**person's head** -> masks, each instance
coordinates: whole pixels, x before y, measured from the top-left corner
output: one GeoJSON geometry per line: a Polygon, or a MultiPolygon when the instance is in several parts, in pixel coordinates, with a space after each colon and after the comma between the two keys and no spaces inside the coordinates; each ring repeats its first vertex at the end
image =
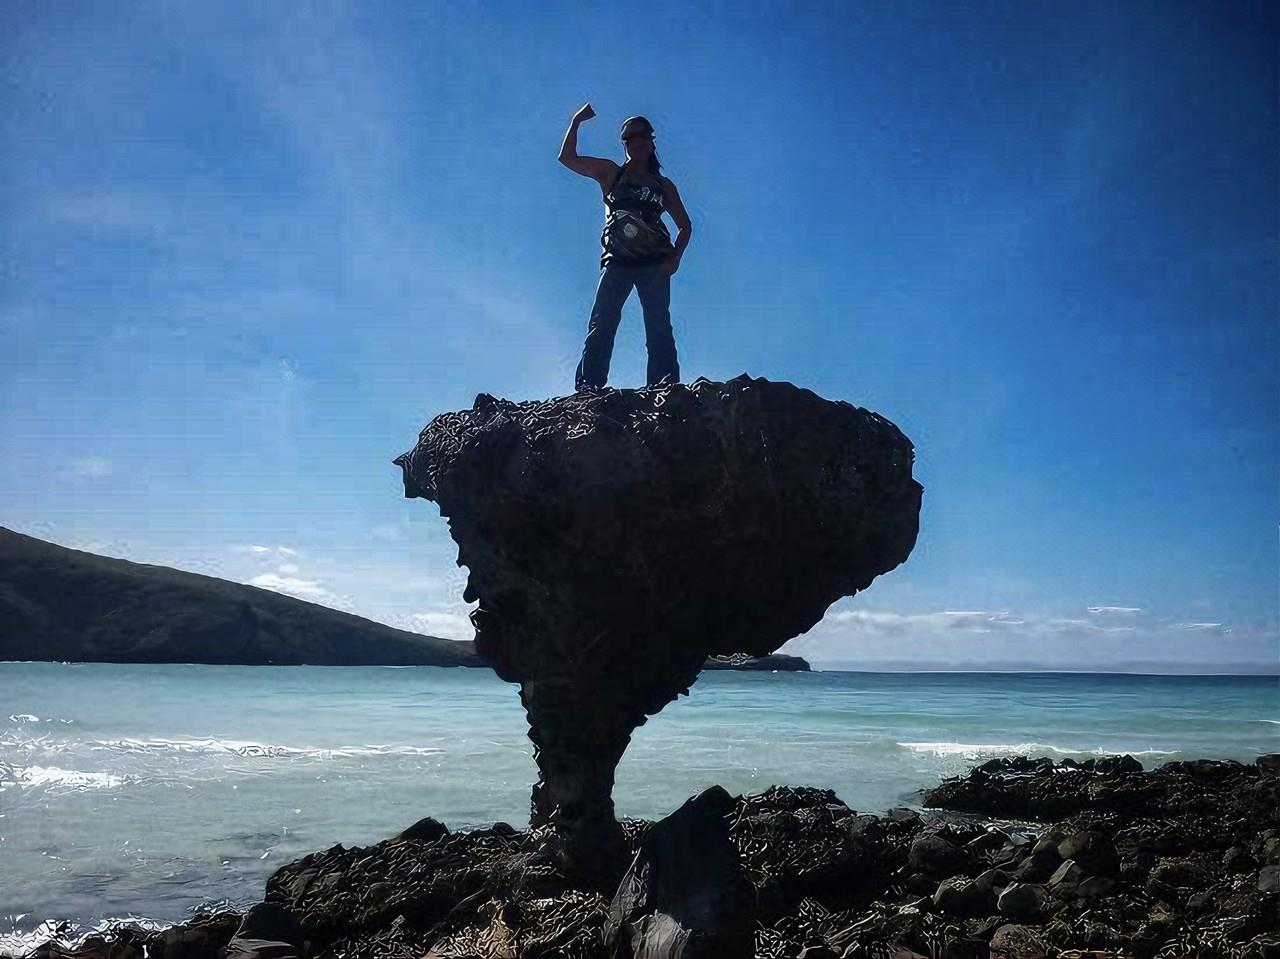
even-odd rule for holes
{"type": "Polygon", "coordinates": [[[633,116],[624,121],[619,135],[628,161],[654,175],[660,173],[661,165],[657,157],[652,124],[644,116],[633,116]]]}

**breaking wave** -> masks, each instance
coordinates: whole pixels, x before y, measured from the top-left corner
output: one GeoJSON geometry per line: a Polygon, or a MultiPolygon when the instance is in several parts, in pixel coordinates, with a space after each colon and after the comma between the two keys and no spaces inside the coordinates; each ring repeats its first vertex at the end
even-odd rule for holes
{"type": "Polygon", "coordinates": [[[444,754],[444,748],[406,745],[373,745],[322,747],[297,747],[266,743],[212,738],[200,739],[168,739],[164,738],[138,739],[92,740],[82,745],[91,750],[149,754],[177,753],[200,754],[231,754],[248,758],[313,758],[320,759],[383,755],[426,756],[444,754]]]}
{"type": "Polygon", "coordinates": [[[0,762],[0,793],[11,787],[22,789],[45,788],[80,791],[104,788],[115,788],[132,781],[130,777],[105,772],[74,770],[48,766],[16,766],[0,762]]]}
{"type": "Polygon", "coordinates": [[[1042,755],[1048,753],[1063,755],[1117,756],[1127,754],[1132,756],[1157,755],[1178,756],[1178,750],[1122,750],[1098,748],[1074,748],[1035,743],[1003,744],[970,744],[954,742],[897,742],[897,746],[919,753],[929,753],[941,756],[955,756],[967,759],[990,758],[1019,755],[1042,755]]]}

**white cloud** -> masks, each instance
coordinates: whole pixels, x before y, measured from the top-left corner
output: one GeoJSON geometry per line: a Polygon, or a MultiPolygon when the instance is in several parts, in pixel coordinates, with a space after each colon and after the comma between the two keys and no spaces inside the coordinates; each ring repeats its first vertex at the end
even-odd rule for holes
{"type": "Polygon", "coordinates": [[[273,546],[257,544],[232,544],[228,548],[231,552],[254,555],[266,559],[273,560],[277,557],[296,557],[300,555],[296,549],[283,546],[273,546]]]}
{"type": "Polygon", "coordinates": [[[87,190],[64,194],[51,201],[46,208],[47,215],[57,222],[100,229],[130,232],[157,232],[166,229],[171,221],[171,208],[167,198],[150,192],[122,187],[114,187],[104,190],[87,190]]]}
{"type": "Polygon", "coordinates": [[[452,610],[435,610],[412,613],[408,618],[409,628],[414,631],[442,638],[462,640],[473,640],[475,632],[467,613],[452,610]]]}
{"type": "Polygon", "coordinates": [[[93,456],[73,460],[71,466],[73,475],[79,478],[87,478],[94,479],[108,477],[112,472],[112,462],[109,458],[93,456]]]}
{"type": "Polygon", "coordinates": [[[1010,611],[954,610],[909,614],[855,610],[845,610],[827,616],[823,623],[860,625],[877,634],[902,636],[941,631],[970,632],[991,632],[993,627],[1025,625],[1025,620],[1011,616],[1010,611]]]}
{"type": "Polygon", "coordinates": [[[1122,662],[1224,663],[1274,660],[1275,623],[1235,627],[1216,621],[1184,621],[1172,616],[1158,616],[1138,607],[1096,607],[1079,616],[1004,610],[958,609],[911,613],[877,610],[834,610],[807,633],[790,641],[783,649],[816,661],[910,664],[908,668],[984,668],[984,664],[1019,664],[1019,668],[1101,667],[1122,662]],[[1218,639],[1217,645],[1205,643],[1211,637],[1218,639]]]}
{"type": "Polygon", "coordinates": [[[318,580],[309,580],[282,572],[283,567],[275,572],[260,574],[249,580],[249,584],[261,588],[270,590],[322,605],[350,611],[353,606],[349,600],[334,593],[318,580]]]}

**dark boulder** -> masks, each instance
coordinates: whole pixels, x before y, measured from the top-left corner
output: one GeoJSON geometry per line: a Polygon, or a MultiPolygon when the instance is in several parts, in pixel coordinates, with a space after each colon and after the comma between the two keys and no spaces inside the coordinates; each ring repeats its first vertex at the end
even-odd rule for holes
{"type": "Polygon", "coordinates": [[[973,862],[972,857],[941,834],[934,832],[928,832],[917,837],[910,845],[908,856],[908,863],[912,870],[930,877],[945,877],[966,871],[970,868],[973,862]]]}
{"type": "Polygon", "coordinates": [[[1265,773],[1273,776],[1280,775],[1280,754],[1265,754],[1257,757],[1254,762],[1257,767],[1265,773]]]}
{"type": "Polygon", "coordinates": [[[972,879],[957,876],[943,881],[937,888],[931,900],[938,911],[952,916],[965,917],[984,915],[994,910],[996,903],[996,897],[993,886],[978,883],[972,879]]]}
{"type": "Polygon", "coordinates": [[[1120,861],[1114,843],[1106,836],[1096,831],[1086,830],[1071,834],[1057,845],[1057,853],[1064,860],[1074,860],[1086,872],[1092,875],[1114,878],[1119,877],[1120,861]]]}
{"type": "Polygon", "coordinates": [[[990,940],[989,949],[989,959],[1042,959],[1047,953],[1045,944],[1041,937],[1039,930],[1029,926],[1016,924],[1007,924],[998,928],[990,940]]]}
{"type": "Polygon", "coordinates": [[[1092,768],[1094,772],[1104,775],[1121,775],[1142,773],[1144,768],[1140,761],[1130,755],[1126,754],[1121,756],[1108,756],[1100,758],[1094,762],[1092,768]]]}
{"type": "Polygon", "coordinates": [[[975,856],[989,857],[1001,850],[1011,841],[1007,833],[995,827],[990,827],[966,843],[964,847],[969,853],[975,856]]]}
{"type": "Polygon", "coordinates": [[[1024,859],[1013,873],[1014,878],[1022,882],[1040,882],[1048,879],[1059,867],[1063,863],[1055,848],[1042,849],[1038,852],[1033,852],[1024,859]]]}
{"type": "Polygon", "coordinates": [[[744,876],[725,819],[735,808],[735,799],[717,785],[691,799],[648,831],[639,851],[614,896],[605,928],[606,949],[617,959],[693,959],[697,957],[735,959],[753,956],[754,892],[744,876]]]}
{"type": "Polygon", "coordinates": [[[1266,865],[1260,870],[1256,886],[1259,892],[1270,894],[1280,892],[1280,865],[1266,865]]]}
{"type": "Polygon", "coordinates": [[[394,841],[433,842],[449,834],[448,828],[437,820],[431,817],[424,817],[395,836],[394,841]]]}
{"type": "Polygon", "coordinates": [[[997,900],[996,907],[1000,914],[1014,920],[1035,922],[1041,920],[1051,909],[1051,897],[1042,885],[1030,883],[1015,883],[1003,889],[997,900]]]}
{"type": "Polygon", "coordinates": [[[245,915],[234,935],[226,947],[225,959],[302,959],[305,949],[305,937],[299,922],[288,910],[278,903],[264,902],[252,906],[245,915]]]}

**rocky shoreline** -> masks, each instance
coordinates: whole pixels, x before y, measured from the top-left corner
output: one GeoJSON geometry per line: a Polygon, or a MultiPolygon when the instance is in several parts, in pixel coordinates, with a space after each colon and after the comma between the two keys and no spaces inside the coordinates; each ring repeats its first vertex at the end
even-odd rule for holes
{"type": "Polygon", "coordinates": [[[1032,957],[1267,957],[1280,955],[1280,755],[1245,764],[1232,761],[1171,762],[1149,771],[1129,755],[1081,762],[1025,758],[990,761],[920,794],[923,813],[903,808],[878,816],[857,814],[828,790],[777,786],[755,796],[733,797],[714,786],[659,823],[624,819],[622,828],[635,861],[619,886],[607,888],[572,882],[557,868],[556,835],[548,829],[521,831],[505,824],[458,834],[427,818],[398,836],[369,847],[333,847],[285,865],[268,880],[264,902],[245,915],[209,913],[159,933],[125,925],[72,949],[49,943],[30,954],[33,959],[252,959],[295,957],[602,957],[606,956],[913,957],[950,956],[1001,959],[1032,957]]]}

